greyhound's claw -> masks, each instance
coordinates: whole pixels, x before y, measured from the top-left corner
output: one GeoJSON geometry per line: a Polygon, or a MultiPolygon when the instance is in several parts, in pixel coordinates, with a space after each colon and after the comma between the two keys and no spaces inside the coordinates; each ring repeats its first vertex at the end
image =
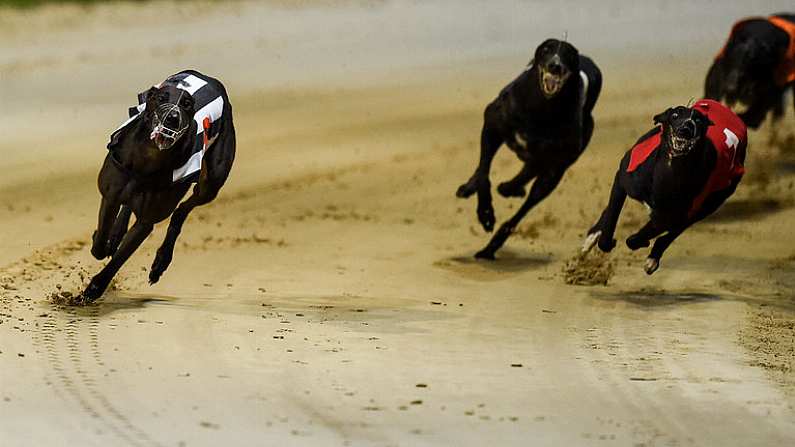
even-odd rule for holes
{"type": "Polygon", "coordinates": [[[588,234],[584,241],[581,249],[581,253],[585,254],[591,251],[591,250],[597,243],[602,233],[602,230],[592,233],[588,234]]]}
{"type": "Polygon", "coordinates": [[[649,275],[653,274],[659,267],[659,260],[652,258],[647,258],[644,268],[645,272],[649,275]]]}

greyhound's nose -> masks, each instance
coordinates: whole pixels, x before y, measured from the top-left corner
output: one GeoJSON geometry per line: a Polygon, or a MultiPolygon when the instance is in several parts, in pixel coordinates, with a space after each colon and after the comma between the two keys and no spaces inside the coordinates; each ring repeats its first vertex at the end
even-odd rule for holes
{"type": "Polygon", "coordinates": [[[548,72],[553,75],[560,76],[563,72],[563,65],[556,61],[551,61],[547,68],[548,72]]]}
{"type": "Polygon", "coordinates": [[[180,116],[178,111],[173,111],[168,114],[164,120],[164,124],[169,127],[171,128],[175,128],[179,127],[180,120],[180,116]]]}
{"type": "Polygon", "coordinates": [[[696,128],[695,124],[692,120],[688,120],[683,123],[682,124],[677,131],[677,135],[681,138],[691,139],[695,137],[696,133],[696,128]]]}

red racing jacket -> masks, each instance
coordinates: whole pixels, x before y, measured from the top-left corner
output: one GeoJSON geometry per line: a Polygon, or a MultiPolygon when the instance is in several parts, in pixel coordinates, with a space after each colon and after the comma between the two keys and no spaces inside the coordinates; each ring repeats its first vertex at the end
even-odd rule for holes
{"type": "MultiPolygon", "coordinates": [[[[711,142],[716,151],[716,163],[703,189],[693,200],[689,214],[691,218],[699,210],[708,196],[713,193],[727,188],[736,180],[740,179],[744,175],[745,171],[743,164],[747,146],[747,129],[742,120],[727,107],[716,101],[708,99],[703,99],[696,102],[691,108],[707,116],[714,124],[708,127],[706,136],[711,142]]],[[[663,132],[660,131],[639,142],[631,150],[630,161],[626,172],[633,172],[660,146],[663,132]]]]}

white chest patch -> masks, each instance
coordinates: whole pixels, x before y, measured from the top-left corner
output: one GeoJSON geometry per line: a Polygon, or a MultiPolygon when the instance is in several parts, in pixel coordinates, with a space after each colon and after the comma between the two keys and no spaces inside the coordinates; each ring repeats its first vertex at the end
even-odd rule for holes
{"type": "Polygon", "coordinates": [[[581,86],[581,94],[580,98],[581,104],[581,108],[584,108],[585,103],[586,103],[589,86],[589,79],[584,71],[580,71],[579,74],[582,81],[581,86]]]}

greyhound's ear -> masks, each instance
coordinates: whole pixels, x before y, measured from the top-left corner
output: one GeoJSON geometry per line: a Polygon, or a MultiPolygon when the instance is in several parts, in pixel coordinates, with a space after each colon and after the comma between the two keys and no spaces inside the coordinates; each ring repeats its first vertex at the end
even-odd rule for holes
{"type": "Polygon", "coordinates": [[[155,94],[157,94],[159,90],[156,86],[152,86],[148,90],[145,95],[145,100],[148,101],[151,99],[153,99],[155,94]]]}
{"type": "Polygon", "coordinates": [[[123,127],[118,129],[111,134],[109,143],[107,145],[107,150],[112,150],[120,144],[122,139],[126,133],[126,129],[123,127]]]}
{"type": "Polygon", "coordinates": [[[668,109],[661,113],[654,116],[652,121],[656,124],[663,124],[668,122],[670,114],[672,110],[672,108],[668,108],[668,109]]]}
{"type": "Polygon", "coordinates": [[[138,121],[142,118],[143,114],[139,114],[136,116],[134,116],[131,120],[121,127],[115,130],[110,136],[109,142],[106,146],[108,150],[112,150],[116,147],[121,144],[122,140],[126,138],[129,133],[129,129],[138,121]]]}

